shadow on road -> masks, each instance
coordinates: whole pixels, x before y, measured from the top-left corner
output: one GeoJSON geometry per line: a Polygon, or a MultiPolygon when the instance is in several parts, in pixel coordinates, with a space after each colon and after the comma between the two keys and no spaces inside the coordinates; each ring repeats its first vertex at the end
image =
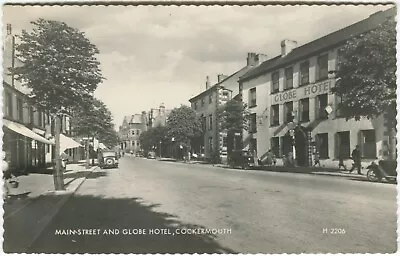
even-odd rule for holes
{"type": "MultiPolygon", "coordinates": [[[[75,195],[67,202],[52,222],[30,248],[29,253],[235,253],[235,252],[218,244],[216,240],[217,236],[227,236],[231,234],[194,234],[178,235],[176,231],[180,230],[197,229],[206,227],[180,222],[177,216],[157,211],[159,205],[155,204],[148,205],[139,198],[106,198],[75,195]],[[95,229],[101,232],[95,235],[80,235],[76,234],[62,235],[56,235],[56,230],[60,231],[64,230],[68,232],[72,230],[83,232],[83,229],[95,229]],[[171,234],[148,234],[152,231],[154,232],[162,230],[171,234]],[[113,230],[115,234],[103,234],[104,230],[113,230]],[[132,234],[140,230],[147,234],[132,234]],[[125,230],[130,230],[131,234],[123,234],[125,230]]],[[[208,227],[212,228],[224,228],[222,227],[208,227]]]]}
{"type": "Polygon", "coordinates": [[[66,183],[64,184],[67,186],[75,180],[77,179],[86,177],[88,179],[94,179],[107,176],[107,173],[103,171],[95,171],[97,172],[89,171],[77,171],[79,172],[69,173],[68,172],[63,174],[64,179],[72,179],[66,183]]]}

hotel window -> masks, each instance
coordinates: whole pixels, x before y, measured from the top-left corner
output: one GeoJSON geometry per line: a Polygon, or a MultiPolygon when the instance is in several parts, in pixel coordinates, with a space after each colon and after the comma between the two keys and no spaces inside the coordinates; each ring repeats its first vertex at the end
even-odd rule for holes
{"type": "Polygon", "coordinates": [[[39,110],[38,111],[38,126],[41,127],[43,126],[43,112],[39,110]]]}
{"type": "Polygon", "coordinates": [[[300,64],[300,86],[305,85],[307,85],[309,82],[309,61],[306,61],[300,64]]]}
{"type": "Polygon", "coordinates": [[[206,118],[207,117],[203,116],[202,115],[201,120],[203,132],[206,131],[206,118]]]}
{"type": "Polygon", "coordinates": [[[276,157],[279,157],[280,156],[280,152],[279,137],[274,137],[272,138],[271,139],[271,149],[273,153],[276,157]]]}
{"type": "Polygon", "coordinates": [[[293,120],[293,102],[286,102],[284,105],[284,113],[285,121],[286,123],[294,121],[293,120]]]}
{"type": "Polygon", "coordinates": [[[204,98],[202,99],[201,100],[201,106],[204,107],[205,102],[204,98]]]}
{"type": "Polygon", "coordinates": [[[285,87],[286,91],[288,89],[292,89],[293,87],[293,67],[290,67],[285,69],[285,87]]]}
{"type": "Polygon", "coordinates": [[[137,147],[140,147],[140,142],[138,140],[136,143],[137,147]]]}
{"type": "Polygon", "coordinates": [[[272,93],[280,92],[279,91],[279,71],[275,71],[277,72],[272,73],[272,87],[271,89],[272,93]]]}
{"type": "Polygon", "coordinates": [[[362,141],[361,146],[362,157],[367,158],[373,159],[376,158],[376,143],[375,130],[364,130],[362,131],[361,132],[361,137],[362,141]]]}
{"type": "Polygon", "coordinates": [[[23,121],[23,103],[22,99],[18,98],[17,99],[17,120],[19,121],[23,121]]]}
{"type": "Polygon", "coordinates": [[[336,157],[344,159],[348,159],[350,156],[350,133],[349,131],[345,131],[343,132],[338,132],[336,135],[336,151],[337,149],[336,157]]]}
{"type": "Polygon", "coordinates": [[[271,108],[270,123],[271,121],[270,125],[272,126],[276,126],[279,125],[279,104],[275,104],[277,105],[272,105],[271,108]]]}
{"type": "Polygon", "coordinates": [[[335,111],[335,117],[338,118],[343,117],[343,112],[340,108],[340,106],[342,103],[342,97],[337,95],[333,96],[335,97],[335,104],[336,102],[335,111]]]}
{"type": "Polygon", "coordinates": [[[317,76],[316,81],[326,79],[328,78],[328,54],[324,54],[324,55],[318,57],[317,62],[318,69],[317,72],[317,76]]]}
{"type": "Polygon", "coordinates": [[[212,102],[212,95],[213,94],[209,95],[209,104],[213,103],[212,102]]]}
{"type": "Polygon", "coordinates": [[[256,88],[251,88],[249,91],[249,107],[255,107],[257,102],[256,101],[256,88]]]}
{"type": "Polygon", "coordinates": [[[300,102],[299,106],[300,110],[299,121],[302,122],[308,122],[309,120],[309,98],[304,98],[306,99],[301,99],[300,102]]]}
{"type": "Polygon", "coordinates": [[[13,111],[12,104],[13,106],[12,97],[12,93],[8,92],[5,92],[5,111],[4,115],[8,117],[12,117],[12,109],[13,111]]]}
{"type": "Polygon", "coordinates": [[[212,130],[213,121],[212,118],[212,114],[210,114],[209,117],[209,130],[212,130]]]}
{"type": "Polygon", "coordinates": [[[250,113],[249,124],[249,133],[255,133],[257,132],[257,128],[256,115],[255,113],[251,114],[250,113]]]}
{"type": "Polygon", "coordinates": [[[322,159],[328,159],[329,157],[329,152],[328,137],[328,133],[322,133],[316,135],[316,144],[317,150],[319,153],[319,157],[322,159]]]}
{"type": "Polygon", "coordinates": [[[140,135],[141,132],[140,129],[137,129],[137,133],[135,134],[140,135]]]}
{"type": "Polygon", "coordinates": [[[193,107],[194,105],[194,110],[197,110],[197,102],[194,102],[193,107]]]}
{"type": "Polygon", "coordinates": [[[135,130],[132,130],[131,133],[132,136],[135,135],[135,130]]]}
{"type": "Polygon", "coordinates": [[[213,149],[213,138],[211,137],[208,138],[209,152],[211,153],[213,149]]]}
{"type": "Polygon", "coordinates": [[[328,94],[321,94],[316,97],[317,102],[316,107],[317,105],[317,119],[327,119],[328,117],[328,115],[325,109],[327,107],[328,103],[328,94]]]}

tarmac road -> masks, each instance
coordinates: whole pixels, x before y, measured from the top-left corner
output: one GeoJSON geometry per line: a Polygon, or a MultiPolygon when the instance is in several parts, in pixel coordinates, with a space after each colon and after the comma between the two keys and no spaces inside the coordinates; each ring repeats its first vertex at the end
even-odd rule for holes
{"type": "Polygon", "coordinates": [[[347,178],[304,174],[232,170],[205,165],[173,163],[126,156],[121,159],[119,169],[97,170],[89,177],[78,191],[64,206],[59,213],[31,247],[29,252],[64,253],[250,253],[392,253],[397,250],[396,235],[396,185],[352,180],[347,178]]]}

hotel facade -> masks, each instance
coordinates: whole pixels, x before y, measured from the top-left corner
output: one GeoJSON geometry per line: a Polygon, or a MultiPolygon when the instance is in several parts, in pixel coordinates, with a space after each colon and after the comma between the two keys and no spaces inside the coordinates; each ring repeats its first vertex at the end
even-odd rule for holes
{"type": "Polygon", "coordinates": [[[318,159],[321,165],[325,167],[338,167],[339,159],[343,159],[346,165],[350,166],[350,154],[357,144],[360,148],[364,164],[376,159],[387,159],[389,138],[385,119],[383,115],[373,120],[363,119],[359,121],[345,119],[341,114],[338,108],[341,99],[330,90],[336,85],[335,73],[341,46],[352,37],[368,31],[377,27],[388,19],[393,19],[397,11],[393,8],[386,11],[375,13],[366,19],[304,45],[297,47],[297,42],[290,40],[282,40],[281,45],[281,55],[263,62],[260,66],[241,77],[239,81],[240,98],[249,106],[250,114],[250,129],[243,132],[243,143],[245,148],[256,151],[258,158],[263,159],[270,148],[278,158],[278,165],[282,165],[285,158],[292,152],[298,166],[311,166],[318,159]]]}

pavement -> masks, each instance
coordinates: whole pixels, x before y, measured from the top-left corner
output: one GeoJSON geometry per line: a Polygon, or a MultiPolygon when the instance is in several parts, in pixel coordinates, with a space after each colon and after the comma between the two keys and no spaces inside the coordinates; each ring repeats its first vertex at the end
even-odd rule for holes
{"type": "Polygon", "coordinates": [[[366,182],[359,177],[334,177],[323,175],[305,175],[301,173],[292,173],[229,169],[197,164],[190,165],[130,157],[122,157],[118,169],[98,169],[91,173],[81,187],[75,192],[26,252],[33,253],[298,253],[394,253],[397,249],[396,234],[397,221],[396,186],[392,184],[366,182]],[[219,233],[201,232],[181,234],[194,231],[216,229],[219,233]]]}
{"type": "MultiPolygon", "coordinates": [[[[293,167],[291,168],[279,166],[257,166],[249,168],[252,170],[276,172],[301,173],[313,175],[317,175],[332,176],[353,178],[357,179],[359,178],[367,180],[366,176],[367,170],[362,168],[361,173],[363,174],[357,174],[357,171],[355,170],[351,173],[342,169],[335,168],[313,167],[293,167]]],[[[233,168],[228,165],[224,164],[210,164],[203,161],[185,161],[177,160],[173,158],[158,158],[159,161],[170,162],[174,162],[184,164],[195,164],[207,166],[211,168],[220,167],[218,168],[233,169],[241,169],[239,168],[233,168]]]]}
{"type": "Polygon", "coordinates": [[[86,170],[84,164],[81,163],[77,164],[69,164],[64,175],[65,191],[55,191],[54,186],[53,175],[49,174],[44,174],[32,173],[18,177],[19,184],[18,188],[10,188],[9,198],[5,200],[3,205],[4,213],[3,217],[4,225],[4,237],[3,250],[6,252],[22,252],[26,251],[69,198],[81,185],[87,177],[96,167],[96,165],[86,170]]]}

